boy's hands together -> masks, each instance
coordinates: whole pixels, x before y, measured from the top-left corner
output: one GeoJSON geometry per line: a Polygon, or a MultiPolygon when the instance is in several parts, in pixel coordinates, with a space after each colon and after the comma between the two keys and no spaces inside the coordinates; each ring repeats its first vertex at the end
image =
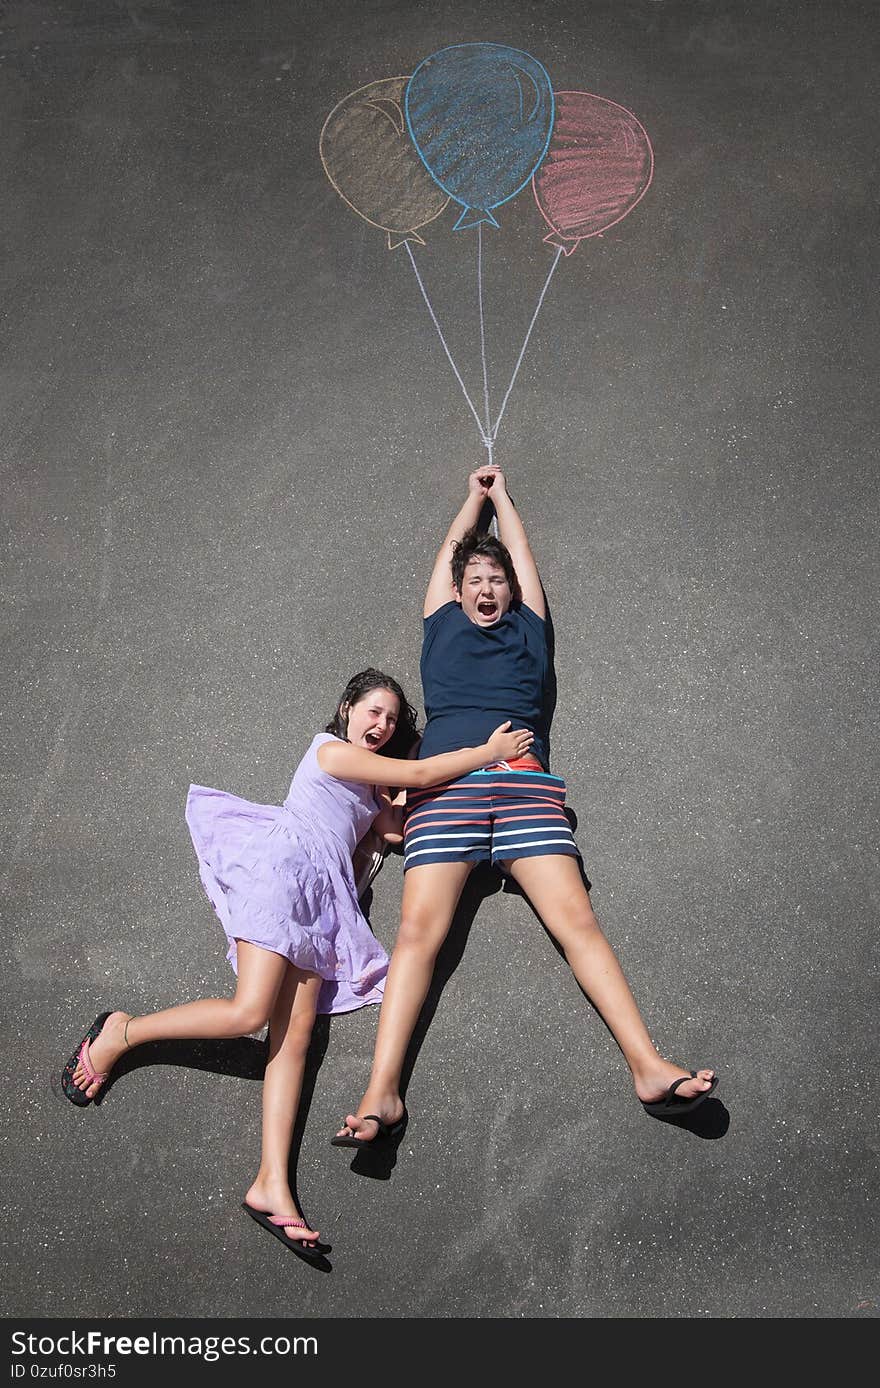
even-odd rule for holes
{"type": "Polygon", "coordinates": [[[500,466],[486,464],[477,468],[469,475],[468,484],[468,489],[484,499],[488,498],[493,500],[500,495],[507,493],[506,480],[500,466]]]}

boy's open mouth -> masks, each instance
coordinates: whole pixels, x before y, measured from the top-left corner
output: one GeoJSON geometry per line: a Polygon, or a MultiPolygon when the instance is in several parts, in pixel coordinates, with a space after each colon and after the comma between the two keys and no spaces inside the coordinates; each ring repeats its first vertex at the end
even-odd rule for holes
{"type": "Polygon", "coordinates": [[[477,610],[483,617],[491,617],[496,615],[498,611],[498,604],[494,601],[481,601],[477,603],[477,610]]]}

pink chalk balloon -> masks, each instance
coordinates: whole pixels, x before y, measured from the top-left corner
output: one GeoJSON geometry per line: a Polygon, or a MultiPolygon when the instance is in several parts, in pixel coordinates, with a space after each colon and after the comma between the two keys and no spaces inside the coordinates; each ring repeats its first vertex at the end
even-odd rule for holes
{"type": "Polygon", "coordinates": [[[653,151],[647,133],[636,117],[617,103],[586,92],[555,92],[556,113],[547,155],[531,181],[536,202],[551,231],[543,239],[570,255],[581,240],[601,234],[628,214],[645,195],[653,176],[653,151]]]}

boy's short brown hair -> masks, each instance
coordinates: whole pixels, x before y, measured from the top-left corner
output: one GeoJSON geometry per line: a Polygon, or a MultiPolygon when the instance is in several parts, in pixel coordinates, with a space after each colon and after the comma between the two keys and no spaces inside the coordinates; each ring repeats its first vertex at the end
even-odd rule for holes
{"type": "Polygon", "coordinates": [[[455,589],[461,593],[466,565],[474,558],[486,558],[497,564],[503,571],[510,586],[513,601],[521,601],[521,594],[518,580],[510,553],[501,540],[488,533],[472,528],[466,532],[460,541],[454,543],[451,563],[452,579],[455,589]]]}

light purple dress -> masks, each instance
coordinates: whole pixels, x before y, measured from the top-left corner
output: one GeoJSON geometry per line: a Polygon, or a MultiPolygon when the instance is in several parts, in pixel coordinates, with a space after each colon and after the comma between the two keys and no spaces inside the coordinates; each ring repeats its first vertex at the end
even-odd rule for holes
{"type": "Polygon", "coordinates": [[[352,852],[381,808],[373,787],[337,779],[321,771],[315,754],[323,743],[338,740],[329,734],[317,734],[297,768],[283,806],[256,804],[218,790],[191,784],[186,805],[186,818],[199,862],[200,879],[229,939],[228,959],[236,970],[236,937],[280,954],[299,968],[318,974],[323,980],[317,1007],[320,1013],[342,1013],[381,1001],[388,958],[359,909],[352,866],[352,852]]]}

